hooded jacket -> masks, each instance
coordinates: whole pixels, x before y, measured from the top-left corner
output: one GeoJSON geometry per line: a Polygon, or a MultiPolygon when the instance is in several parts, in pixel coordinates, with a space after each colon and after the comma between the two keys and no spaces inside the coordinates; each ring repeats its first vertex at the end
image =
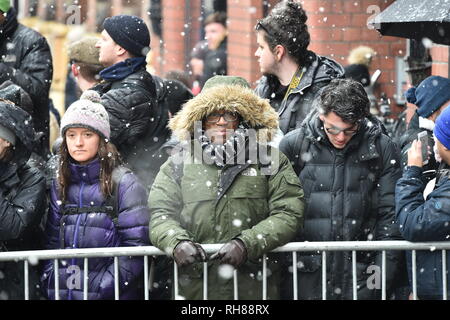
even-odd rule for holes
{"type": "Polygon", "coordinates": [[[300,127],[303,120],[312,109],[312,103],[317,96],[320,89],[327,85],[332,79],[344,77],[344,70],[342,66],[333,60],[315,54],[311,51],[309,59],[311,62],[304,72],[299,84],[291,91],[284,102],[283,99],[286,91],[280,89],[280,82],[274,75],[264,76],[261,78],[255,91],[257,95],[265,99],[269,99],[272,106],[279,114],[279,124],[281,131],[285,134],[288,132],[300,127]]]}
{"type": "Polygon", "coordinates": [[[5,23],[0,38],[0,83],[10,80],[24,89],[30,96],[33,102],[34,109],[32,114],[34,127],[36,132],[43,132],[44,136],[39,143],[39,147],[35,148],[37,153],[43,157],[49,154],[49,93],[53,72],[52,58],[49,46],[45,38],[37,32],[17,22],[17,15],[15,9],[11,8],[7,14],[5,23]]]}
{"type": "MultiPolygon", "coordinates": [[[[68,187],[66,203],[61,203],[57,186],[54,180],[50,194],[50,209],[46,227],[47,249],[93,248],[149,245],[147,195],[146,191],[138,181],[136,176],[130,172],[123,175],[119,183],[118,194],[118,214],[116,224],[105,210],[106,200],[100,189],[100,161],[96,159],[85,165],[69,164],[71,175],[71,183],[68,187]],[[66,208],[75,207],[100,207],[99,211],[62,214],[62,206],[66,208]]],[[[114,258],[91,258],[88,263],[89,271],[88,300],[97,300],[114,299],[114,258]]],[[[121,256],[119,260],[119,285],[120,299],[136,299],[142,297],[143,275],[143,257],[133,257],[121,256]]],[[[60,299],[82,300],[84,287],[83,281],[84,259],[73,259],[59,260],[59,277],[60,299]]],[[[55,289],[54,261],[46,261],[43,268],[42,280],[43,288],[50,299],[55,299],[55,289]]]]}
{"type": "MultiPolygon", "coordinates": [[[[450,191],[449,166],[445,164],[445,168],[438,173],[438,180],[434,189],[425,200],[423,194],[426,184],[426,180],[423,175],[423,168],[415,166],[407,166],[401,179],[397,181],[395,198],[396,202],[396,217],[402,234],[406,240],[414,242],[441,241],[448,241],[450,233],[450,204],[449,195],[450,191]]],[[[442,252],[439,250],[418,250],[416,253],[417,287],[417,292],[420,299],[437,299],[442,300],[443,293],[442,260],[442,252]]],[[[412,276],[411,253],[408,251],[408,272],[410,281],[412,284],[412,276]]],[[[449,294],[450,282],[447,276],[447,294],[449,294]]],[[[446,260],[447,268],[450,264],[450,258],[447,254],[446,260]]]]}
{"type": "MultiPolygon", "coordinates": [[[[268,153],[271,161],[279,162],[277,168],[272,164],[272,175],[264,175],[262,160],[264,156],[259,157],[256,163],[229,164],[221,168],[202,160],[196,152],[189,153],[182,164],[183,173],[178,182],[174,175],[173,162],[177,160],[172,156],[161,168],[149,195],[151,239],[153,244],[171,256],[176,245],[183,240],[190,240],[201,244],[212,243],[225,243],[234,238],[242,240],[247,250],[248,261],[238,269],[239,289],[239,299],[262,299],[262,283],[258,276],[261,269],[262,255],[288,242],[302,225],[303,193],[297,177],[286,157],[275,149],[268,147],[268,153]]],[[[203,90],[199,95],[187,102],[183,108],[170,122],[170,127],[179,140],[195,147],[197,140],[193,140],[195,121],[202,121],[209,113],[219,110],[233,111],[240,115],[242,123],[246,123],[249,128],[257,128],[257,135],[260,142],[268,141],[277,128],[277,116],[267,101],[259,98],[250,89],[237,86],[219,86],[203,90]]],[[[221,268],[217,262],[208,262],[208,299],[233,299],[233,280],[224,269],[219,276],[221,268]]],[[[203,266],[200,262],[193,265],[179,269],[180,277],[179,287],[181,295],[189,299],[202,299],[202,276],[203,266]]],[[[273,254],[268,263],[271,273],[268,280],[268,298],[278,299],[279,267],[273,254]]]]}
{"type": "MultiPolygon", "coordinates": [[[[311,159],[306,162],[299,176],[305,191],[305,220],[303,233],[297,235],[296,241],[355,241],[378,240],[396,240],[401,239],[398,227],[395,223],[394,200],[395,183],[401,174],[397,149],[389,137],[383,133],[382,127],[376,123],[364,120],[358,133],[352,137],[344,149],[337,149],[332,146],[327,137],[317,113],[313,113],[305,119],[302,127],[291,132],[284,137],[279,148],[293,161],[296,156],[293,152],[297,136],[302,130],[310,143],[308,153],[311,159]]],[[[352,269],[351,252],[329,252],[327,256],[327,299],[352,299],[352,269]]],[[[321,287],[322,257],[317,253],[312,254],[304,253],[298,259],[300,263],[298,268],[299,298],[306,299],[322,299],[321,287]]],[[[367,289],[367,279],[374,272],[369,269],[371,263],[381,267],[381,252],[357,252],[357,265],[358,299],[374,299],[379,297],[380,291],[367,289]]],[[[397,251],[387,252],[387,265],[386,282],[388,286],[396,278],[401,257],[401,253],[397,251]]]]}
{"type": "MultiPolygon", "coordinates": [[[[0,102],[0,125],[8,128],[16,135],[16,142],[14,148],[13,158],[7,162],[0,161],[0,251],[11,251],[41,249],[40,244],[42,235],[39,231],[39,225],[44,214],[46,205],[45,180],[38,169],[30,167],[27,163],[35,142],[35,135],[30,115],[18,107],[9,103],[0,102]]],[[[23,262],[0,262],[0,271],[3,275],[0,279],[0,289],[7,295],[7,299],[24,299],[24,291],[23,262]]],[[[34,266],[30,266],[29,277],[30,298],[37,298],[39,294],[39,280],[37,272],[34,266]]]]}
{"type": "Polygon", "coordinates": [[[153,77],[143,67],[121,79],[113,81],[104,81],[92,88],[101,95],[101,102],[107,111],[109,116],[111,127],[111,140],[117,147],[123,158],[131,167],[146,187],[150,187],[161,165],[168,158],[164,153],[159,153],[159,149],[170,137],[170,132],[167,127],[168,119],[168,111],[156,102],[157,94],[153,77]]]}

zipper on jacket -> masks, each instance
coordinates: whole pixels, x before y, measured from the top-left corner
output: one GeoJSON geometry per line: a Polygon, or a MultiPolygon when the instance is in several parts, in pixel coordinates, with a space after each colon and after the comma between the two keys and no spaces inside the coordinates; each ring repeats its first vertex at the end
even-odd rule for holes
{"type": "MultiPolygon", "coordinates": [[[[78,214],[77,218],[74,232],[73,237],[73,242],[72,247],[73,249],[77,248],[77,239],[78,235],[79,227],[80,222],[81,214],[78,214]]],[[[78,207],[81,208],[83,202],[82,195],[84,184],[84,183],[82,180],[81,183],[79,194],[79,200],[78,207]]],[[[68,300],[72,300],[72,289],[69,289],[68,296],[68,300]]],[[[72,258],[71,263],[71,265],[75,265],[76,259],[74,258],[72,258]]]]}

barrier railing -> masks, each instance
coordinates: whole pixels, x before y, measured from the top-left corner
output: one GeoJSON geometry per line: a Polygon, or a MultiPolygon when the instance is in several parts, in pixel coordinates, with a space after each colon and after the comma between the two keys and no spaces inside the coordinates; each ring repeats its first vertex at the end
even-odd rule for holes
{"type": "MultiPolygon", "coordinates": [[[[334,242],[292,242],[273,250],[272,252],[292,252],[293,258],[293,284],[294,300],[298,299],[297,276],[297,252],[305,252],[320,251],[322,256],[322,296],[325,300],[327,295],[326,286],[326,252],[335,251],[352,251],[353,295],[353,299],[357,301],[356,266],[356,251],[382,251],[381,281],[382,299],[386,300],[386,251],[395,250],[411,250],[413,298],[417,300],[417,284],[416,251],[421,250],[442,250],[442,263],[443,299],[447,301],[447,279],[446,250],[450,250],[450,242],[429,242],[415,243],[404,241],[336,241],[334,242]]],[[[166,255],[164,252],[152,246],[143,246],[141,247],[88,248],[79,249],[19,251],[0,252],[0,261],[24,261],[24,299],[29,300],[29,263],[35,264],[40,260],[54,260],[55,278],[55,299],[59,300],[59,291],[58,260],[72,258],[84,258],[84,270],[88,270],[88,258],[114,257],[115,300],[119,300],[119,265],[118,256],[142,256],[144,260],[144,299],[149,300],[149,265],[148,256],[166,255]]],[[[267,299],[267,255],[263,255],[262,260],[262,296],[263,300],[267,299]]],[[[203,265],[203,298],[208,299],[208,282],[207,265],[206,261],[203,265]]],[[[207,254],[216,253],[224,244],[204,244],[202,246],[207,254]]],[[[174,262],[174,290],[175,298],[179,297],[178,280],[178,267],[174,262]]],[[[238,299],[238,289],[237,272],[235,269],[233,274],[234,292],[234,299],[238,299]]],[[[84,272],[84,299],[87,300],[88,294],[87,287],[88,279],[88,272],[84,272]]]]}

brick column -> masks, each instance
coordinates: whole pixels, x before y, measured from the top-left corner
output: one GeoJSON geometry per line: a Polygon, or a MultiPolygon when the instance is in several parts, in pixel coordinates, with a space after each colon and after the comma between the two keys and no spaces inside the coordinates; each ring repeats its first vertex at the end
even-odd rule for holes
{"type": "Polygon", "coordinates": [[[228,52],[228,74],[240,76],[244,78],[252,84],[261,77],[259,66],[257,59],[254,55],[257,48],[256,35],[254,28],[256,21],[262,17],[263,4],[261,0],[241,0],[239,1],[228,1],[228,27],[229,33],[227,46],[228,52]]]}
{"type": "Polygon", "coordinates": [[[184,70],[185,68],[185,37],[187,30],[185,30],[185,0],[171,0],[169,1],[164,1],[162,8],[163,26],[163,31],[162,29],[164,44],[164,48],[161,54],[163,58],[162,63],[163,64],[162,69],[164,72],[175,69],[184,70]]]}

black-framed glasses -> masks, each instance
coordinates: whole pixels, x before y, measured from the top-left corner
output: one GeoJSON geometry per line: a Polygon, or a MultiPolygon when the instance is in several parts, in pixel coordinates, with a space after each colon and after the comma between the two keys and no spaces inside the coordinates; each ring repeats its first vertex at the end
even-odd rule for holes
{"type": "Polygon", "coordinates": [[[355,135],[358,131],[359,130],[359,126],[355,129],[341,129],[334,127],[328,128],[324,126],[326,131],[330,134],[333,135],[337,135],[342,132],[347,136],[351,136],[355,135]]]}
{"type": "Polygon", "coordinates": [[[230,112],[226,112],[224,113],[213,113],[209,114],[206,118],[206,121],[210,123],[215,123],[219,122],[222,117],[227,122],[233,122],[238,120],[238,115],[235,113],[230,112]]]}

